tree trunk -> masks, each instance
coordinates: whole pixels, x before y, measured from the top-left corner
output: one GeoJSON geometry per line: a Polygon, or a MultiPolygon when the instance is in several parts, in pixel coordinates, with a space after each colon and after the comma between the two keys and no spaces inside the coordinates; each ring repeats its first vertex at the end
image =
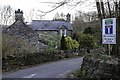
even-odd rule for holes
{"type": "MultiPolygon", "coordinates": [[[[105,19],[106,18],[105,13],[103,0],[100,0],[101,4],[102,14],[102,19],[105,19]]],[[[109,44],[105,45],[106,53],[109,54],[109,45],[107,45],[109,44]]]]}
{"type": "Polygon", "coordinates": [[[109,1],[110,0],[107,0],[108,5],[109,15],[111,17],[112,17],[111,12],[109,1]]]}
{"type": "Polygon", "coordinates": [[[104,5],[103,0],[99,0],[101,1],[101,4],[102,14],[103,20],[105,17],[104,5]]]}
{"type": "Polygon", "coordinates": [[[119,26],[118,13],[118,4],[119,3],[115,2],[115,10],[116,22],[116,43],[117,44],[113,45],[112,49],[112,53],[117,56],[118,56],[119,52],[119,30],[118,32],[119,28],[118,26],[119,26]]]}
{"type": "Polygon", "coordinates": [[[119,2],[119,12],[118,25],[119,25],[118,30],[118,42],[119,54],[119,58],[120,56],[120,0],[119,2]]]}
{"type": "MultiPolygon", "coordinates": [[[[99,4],[98,0],[96,0],[96,4],[98,13],[98,17],[100,21],[100,30],[102,30],[102,16],[101,12],[100,3],[99,4]]],[[[102,34],[101,37],[100,43],[102,43],[102,34]]]]}

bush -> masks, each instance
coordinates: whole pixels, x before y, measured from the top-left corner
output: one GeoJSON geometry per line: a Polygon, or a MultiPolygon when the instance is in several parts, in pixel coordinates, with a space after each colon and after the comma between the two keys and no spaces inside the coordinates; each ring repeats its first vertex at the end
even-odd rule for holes
{"type": "Polygon", "coordinates": [[[78,48],[79,48],[79,43],[75,40],[74,40],[70,37],[69,36],[67,37],[62,36],[61,41],[61,50],[74,50],[78,48]]]}
{"type": "Polygon", "coordinates": [[[89,27],[87,27],[83,32],[83,34],[91,34],[91,35],[95,33],[96,32],[95,28],[89,27]]]}
{"type": "Polygon", "coordinates": [[[93,48],[97,46],[96,44],[93,36],[86,34],[84,34],[79,37],[79,42],[80,48],[93,48]]]}
{"type": "Polygon", "coordinates": [[[75,40],[74,40],[70,37],[66,37],[65,40],[67,49],[70,50],[76,49],[79,48],[79,43],[75,40]]]}
{"type": "Polygon", "coordinates": [[[65,38],[63,35],[61,38],[61,50],[67,50],[65,38]]]}
{"type": "Polygon", "coordinates": [[[44,44],[45,43],[47,46],[48,44],[48,47],[56,49],[60,48],[60,45],[59,47],[60,43],[60,35],[55,34],[51,34],[47,33],[48,34],[44,33],[41,33],[40,38],[44,44]]]}
{"type": "Polygon", "coordinates": [[[80,33],[82,32],[75,32],[74,34],[73,32],[72,39],[76,39],[74,40],[79,41],[79,37],[84,34],[80,33]]]}

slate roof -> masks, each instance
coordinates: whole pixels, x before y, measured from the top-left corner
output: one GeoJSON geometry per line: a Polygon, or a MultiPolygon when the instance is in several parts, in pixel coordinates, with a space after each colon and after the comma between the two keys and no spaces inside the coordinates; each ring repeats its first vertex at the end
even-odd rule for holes
{"type": "Polygon", "coordinates": [[[23,36],[27,38],[33,36],[34,35],[35,37],[37,33],[33,30],[27,25],[23,22],[18,20],[19,21],[14,22],[11,26],[7,27],[4,32],[10,34],[11,34],[15,35],[13,34],[23,36]]]}
{"type": "Polygon", "coordinates": [[[73,30],[72,24],[70,22],[64,21],[59,21],[45,20],[33,20],[31,24],[29,26],[34,30],[42,30],[42,31],[46,30],[44,31],[48,30],[57,31],[58,30],[60,26],[64,26],[66,29],[71,31],[72,30],[73,30]]]}

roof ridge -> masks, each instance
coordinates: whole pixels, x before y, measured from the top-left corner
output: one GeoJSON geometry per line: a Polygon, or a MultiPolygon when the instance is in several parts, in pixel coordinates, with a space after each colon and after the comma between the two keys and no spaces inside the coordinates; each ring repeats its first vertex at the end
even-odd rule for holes
{"type": "Polygon", "coordinates": [[[55,20],[31,20],[34,21],[45,21],[56,22],[65,22],[67,21],[55,20]]]}
{"type": "Polygon", "coordinates": [[[53,21],[51,20],[31,20],[34,21],[53,21]]]}

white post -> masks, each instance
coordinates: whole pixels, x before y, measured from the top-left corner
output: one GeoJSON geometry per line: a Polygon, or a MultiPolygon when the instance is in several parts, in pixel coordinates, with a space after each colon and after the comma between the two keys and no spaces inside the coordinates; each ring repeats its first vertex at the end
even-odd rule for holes
{"type": "Polygon", "coordinates": [[[64,36],[66,36],[66,28],[64,31],[64,36]]]}
{"type": "Polygon", "coordinates": [[[62,29],[60,29],[60,34],[62,38],[62,29]]]}
{"type": "Polygon", "coordinates": [[[110,50],[111,52],[110,44],[108,44],[109,54],[110,57],[110,50]]]}

